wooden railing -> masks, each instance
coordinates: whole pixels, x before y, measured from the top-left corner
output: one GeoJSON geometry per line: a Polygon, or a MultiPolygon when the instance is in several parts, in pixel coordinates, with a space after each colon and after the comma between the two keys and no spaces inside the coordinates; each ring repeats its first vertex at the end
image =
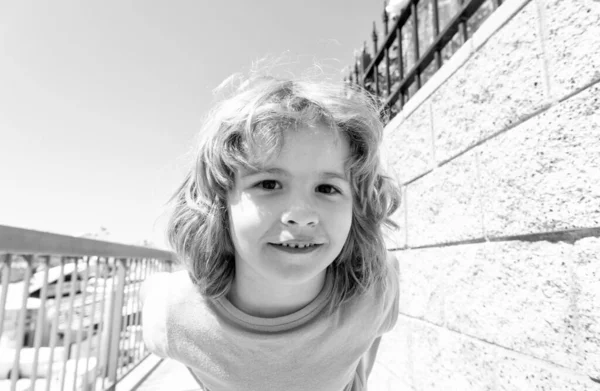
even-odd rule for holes
{"type": "Polygon", "coordinates": [[[149,354],[141,339],[141,307],[139,293],[142,281],[152,273],[171,270],[174,254],[165,251],[28,230],[0,225],[0,262],[1,284],[0,295],[0,390],[114,390],[119,381],[149,354]]]}

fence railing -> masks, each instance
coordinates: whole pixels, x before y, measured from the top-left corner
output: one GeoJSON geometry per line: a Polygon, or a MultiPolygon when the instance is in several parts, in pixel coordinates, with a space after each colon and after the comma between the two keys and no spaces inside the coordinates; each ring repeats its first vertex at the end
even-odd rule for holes
{"type": "Polygon", "coordinates": [[[414,94],[468,39],[491,13],[500,5],[502,0],[406,0],[404,8],[394,17],[391,29],[389,27],[389,16],[385,9],[383,13],[383,42],[378,46],[378,33],[373,22],[373,53],[368,53],[365,42],[361,53],[356,55],[354,66],[344,80],[352,85],[357,83],[381,99],[381,113],[391,120],[414,94]]]}
{"type": "Polygon", "coordinates": [[[141,339],[141,306],[139,294],[142,281],[152,273],[171,270],[174,255],[170,252],[22,229],[0,225],[0,390],[114,390],[117,383],[149,354],[141,339]]]}

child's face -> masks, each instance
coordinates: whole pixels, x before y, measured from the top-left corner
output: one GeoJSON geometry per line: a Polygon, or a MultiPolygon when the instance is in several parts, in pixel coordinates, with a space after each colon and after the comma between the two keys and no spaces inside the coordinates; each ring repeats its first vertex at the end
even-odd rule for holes
{"type": "Polygon", "coordinates": [[[327,267],[341,251],[350,230],[352,217],[352,196],[349,180],[345,175],[345,162],[349,154],[349,146],[345,138],[326,128],[314,127],[288,132],[284,137],[284,144],[280,154],[266,163],[262,172],[239,171],[236,176],[234,189],[228,194],[228,205],[230,232],[235,247],[236,267],[236,278],[251,278],[256,281],[288,285],[306,283],[322,277],[327,267]]]}

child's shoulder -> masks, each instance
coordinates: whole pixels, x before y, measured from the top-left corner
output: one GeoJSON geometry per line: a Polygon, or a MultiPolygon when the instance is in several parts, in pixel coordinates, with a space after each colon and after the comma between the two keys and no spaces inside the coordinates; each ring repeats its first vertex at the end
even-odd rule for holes
{"type": "Polygon", "coordinates": [[[394,300],[398,294],[399,288],[399,262],[396,253],[388,250],[386,260],[385,281],[383,294],[386,298],[394,300]]]}
{"type": "Polygon", "coordinates": [[[397,255],[398,254],[394,251],[389,251],[388,249],[387,254],[387,260],[388,264],[392,267],[390,269],[393,273],[398,274],[399,272],[399,263],[397,255]]]}
{"type": "Polygon", "coordinates": [[[142,296],[142,300],[147,294],[154,293],[159,293],[169,291],[174,287],[183,288],[189,288],[193,284],[187,272],[182,270],[183,271],[169,272],[160,272],[152,274],[144,280],[141,290],[142,296]]]}
{"type": "Polygon", "coordinates": [[[194,285],[186,270],[170,273],[164,272],[156,273],[146,278],[142,286],[140,297],[142,304],[142,327],[144,340],[150,351],[162,357],[168,357],[173,353],[168,341],[169,329],[186,310],[189,305],[188,300],[194,297],[194,285]]]}
{"type": "Polygon", "coordinates": [[[386,320],[384,324],[384,332],[389,331],[395,324],[397,320],[399,310],[400,278],[400,271],[398,258],[395,252],[387,251],[387,271],[385,289],[383,294],[384,298],[383,302],[384,303],[384,311],[386,314],[386,320]]]}

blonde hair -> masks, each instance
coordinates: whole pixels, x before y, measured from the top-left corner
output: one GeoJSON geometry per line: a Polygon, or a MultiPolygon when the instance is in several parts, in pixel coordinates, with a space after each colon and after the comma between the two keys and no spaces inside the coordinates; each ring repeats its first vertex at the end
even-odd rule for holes
{"type": "Polygon", "coordinates": [[[195,163],[178,189],[171,199],[173,210],[167,229],[168,239],[204,295],[215,298],[228,293],[235,274],[234,248],[229,232],[226,200],[228,192],[233,188],[235,171],[240,168],[256,168],[264,159],[257,159],[257,152],[260,146],[262,156],[275,156],[281,149],[285,132],[305,126],[323,125],[345,136],[350,146],[350,156],[347,165],[353,196],[353,213],[350,231],[341,252],[328,268],[333,284],[329,301],[330,309],[377,284],[384,284],[388,266],[383,232],[384,226],[397,228],[390,217],[400,204],[400,194],[395,182],[383,172],[379,151],[383,133],[383,127],[373,98],[362,91],[350,86],[317,82],[284,80],[262,77],[244,82],[231,97],[220,102],[209,114],[201,130],[200,139],[195,151],[195,163]]]}

